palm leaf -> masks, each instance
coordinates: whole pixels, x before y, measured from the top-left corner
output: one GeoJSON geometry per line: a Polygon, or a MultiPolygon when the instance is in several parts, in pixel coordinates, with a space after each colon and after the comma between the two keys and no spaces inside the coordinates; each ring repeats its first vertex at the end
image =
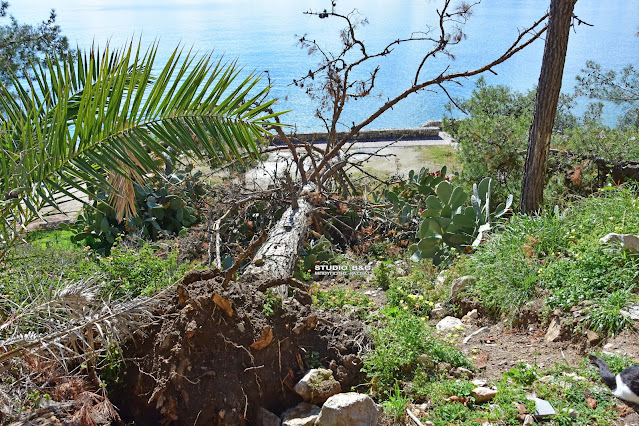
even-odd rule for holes
{"type": "MultiPolygon", "coordinates": [[[[18,95],[12,94],[7,87],[0,85],[0,106],[4,111],[0,123],[0,257],[23,227],[38,217],[38,211],[46,204],[55,206],[63,198],[77,197],[77,193],[92,196],[99,190],[116,193],[114,173],[124,178],[159,171],[161,164],[157,158],[168,158],[176,162],[185,156],[202,161],[226,161],[239,158],[247,152],[257,155],[259,146],[268,134],[265,129],[276,124],[271,120],[279,114],[270,112],[274,101],[260,102],[268,93],[269,87],[258,89],[260,78],[252,73],[240,81],[237,63],[214,60],[210,54],[198,58],[193,52],[177,48],[161,68],[156,65],[157,43],[143,52],[139,45],[131,44],[117,51],[93,49],[86,53],[78,52],[76,58],[47,58],[46,65],[32,64],[32,80],[25,82],[14,76],[12,82],[18,95]]],[[[124,189],[121,180],[116,186],[124,189]]]]}

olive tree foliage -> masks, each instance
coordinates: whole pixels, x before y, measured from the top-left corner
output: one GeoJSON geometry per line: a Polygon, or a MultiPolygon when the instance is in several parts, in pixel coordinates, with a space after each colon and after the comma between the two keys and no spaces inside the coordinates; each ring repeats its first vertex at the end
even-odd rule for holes
{"type": "Polygon", "coordinates": [[[3,0],[0,4],[0,17],[8,19],[8,23],[0,25],[0,81],[6,86],[13,86],[12,79],[12,74],[23,76],[29,71],[31,62],[44,62],[46,55],[60,56],[70,53],[67,37],[63,36],[60,26],[56,24],[56,12],[52,9],[47,19],[35,25],[25,24],[20,23],[14,16],[8,14],[9,3],[3,0]]]}

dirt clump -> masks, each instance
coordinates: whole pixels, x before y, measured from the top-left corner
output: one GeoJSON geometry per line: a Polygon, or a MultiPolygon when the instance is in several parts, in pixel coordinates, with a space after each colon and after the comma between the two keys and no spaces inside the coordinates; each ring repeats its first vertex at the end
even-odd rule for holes
{"type": "Polygon", "coordinates": [[[122,412],[123,419],[135,421],[136,425],[170,424],[175,425],[226,425],[259,424],[259,409],[264,408],[278,414],[302,401],[292,388],[309,368],[322,366],[330,368],[344,390],[363,381],[359,353],[371,343],[360,321],[342,319],[336,314],[319,310],[312,306],[309,295],[297,288],[283,303],[270,301],[254,285],[233,282],[224,287],[222,272],[208,271],[186,276],[182,284],[170,292],[155,308],[162,318],[148,333],[146,338],[139,340],[127,350],[126,358],[135,360],[128,363],[124,383],[113,399],[122,412]],[[271,315],[265,316],[265,303],[269,304],[271,315]]]}

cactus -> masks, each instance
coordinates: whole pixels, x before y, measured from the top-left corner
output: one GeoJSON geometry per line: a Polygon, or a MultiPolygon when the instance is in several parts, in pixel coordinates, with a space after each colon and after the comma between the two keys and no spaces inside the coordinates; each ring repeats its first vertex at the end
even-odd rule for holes
{"type": "Polygon", "coordinates": [[[490,195],[492,182],[490,178],[483,179],[479,184],[473,185],[473,194],[469,198],[469,194],[460,187],[452,185],[445,176],[446,170],[444,167],[440,172],[430,173],[424,168],[418,173],[410,172],[408,180],[384,192],[387,200],[391,202],[395,211],[399,213],[400,225],[415,221],[419,224],[417,235],[418,242],[409,247],[412,254],[411,258],[416,261],[426,258],[431,258],[436,265],[442,262],[448,249],[453,248],[461,250],[478,245],[482,240],[485,233],[492,229],[496,221],[509,211],[512,204],[512,195],[495,209],[491,209],[490,195]]]}

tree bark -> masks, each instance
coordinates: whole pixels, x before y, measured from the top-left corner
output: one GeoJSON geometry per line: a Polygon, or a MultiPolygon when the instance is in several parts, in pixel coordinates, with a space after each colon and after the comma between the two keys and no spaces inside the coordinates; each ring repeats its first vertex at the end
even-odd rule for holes
{"type": "Polygon", "coordinates": [[[292,276],[301,248],[307,237],[309,226],[309,218],[314,206],[301,197],[297,201],[297,208],[290,207],[283,213],[282,217],[270,231],[267,241],[261,246],[253,260],[241,276],[242,281],[268,287],[270,282],[283,282],[292,276]]]}
{"type": "Polygon", "coordinates": [[[548,28],[540,76],[536,96],[534,114],[529,133],[529,139],[523,179],[520,203],[522,211],[529,213],[538,211],[542,205],[548,153],[561,86],[570,30],[574,7],[577,0],[551,0],[550,7],[548,28]]]}

